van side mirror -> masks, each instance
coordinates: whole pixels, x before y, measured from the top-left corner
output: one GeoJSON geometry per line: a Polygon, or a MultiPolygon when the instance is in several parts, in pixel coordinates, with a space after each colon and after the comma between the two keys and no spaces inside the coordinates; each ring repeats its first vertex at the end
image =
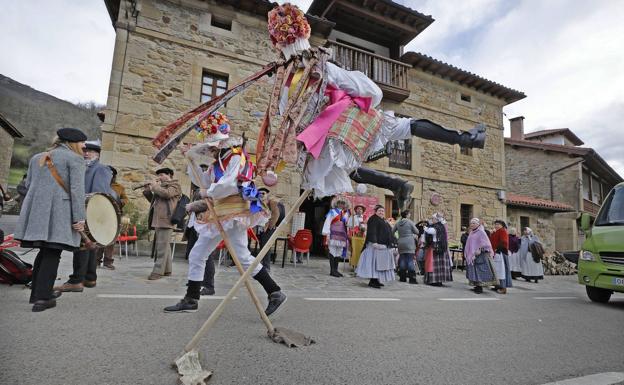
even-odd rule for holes
{"type": "Polygon", "coordinates": [[[589,231],[591,227],[590,222],[590,215],[586,213],[583,213],[581,216],[581,228],[584,232],[588,232],[589,231]]]}

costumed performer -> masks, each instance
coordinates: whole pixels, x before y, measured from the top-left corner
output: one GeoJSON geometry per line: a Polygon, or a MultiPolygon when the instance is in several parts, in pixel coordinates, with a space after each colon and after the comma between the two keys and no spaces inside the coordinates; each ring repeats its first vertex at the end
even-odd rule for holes
{"type": "Polygon", "coordinates": [[[443,216],[439,213],[434,213],[431,219],[431,225],[425,229],[425,283],[432,286],[444,286],[442,282],[449,282],[453,280],[452,273],[452,268],[450,259],[448,255],[448,242],[446,229],[443,216]]]}
{"type": "Polygon", "coordinates": [[[349,245],[349,241],[347,229],[347,223],[349,220],[349,203],[344,197],[338,196],[331,201],[331,209],[327,214],[323,225],[322,234],[328,238],[328,242],[330,269],[330,275],[334,277],[343,277],[338,268],[340,261],[346,258],[349,245]]]}
{"type": "Polygon", "coordinates": [[[490,240],[478,218],[474,218],[470,220],[469,234],[464,251],[466,263],[466,275],[470,285],[474,286],[473,291],[478,294],[483,293],[483,287],[496,284],[496,278],[493,266],[492,257],[494,253],[490,240]]]}
{"type": "MultiPolygon", "coordinates": [[[[243,139],[239,137],[230,137],[230,126],[225,116],[217,112],[202,120],[197,127],[198,135],[213,157],[208,170],[200,175],[203,181],[194,184],[205,186],[199,191],[202,197],[212,199],[218,218],[214,218],[207,212],[208,206],[204,200],[194,201],[187,206],[188,211],[196,213],[195,228],[199,236],[189,255],[188,283],[185,297],[178,304],[164,308],[164,312],[192,312],[197,311],[206,260],[223,239],[214,221],[219,220],[245,270],[251,265],[254,259],[248,248],[247,228],[265,224],[269,217],[266,211],[261,205],[260,198],[253,182],[253,167],[243,148],[243,139]]],[[[274,314],[286,300],[286,296],[264,267],[258,264],[253,272],[253,277],[262,285],[268,296],[268,305],[265,312],[268,316],[274,314]]]]}
{"type": "Polygon", "coordinates": [[[467,132],[450,130],[425,119],[397,118],[390,112],[384,113],[377,109],[383,97],[381,89],[362,72],[345,70],[330,61],[332,51],[321,47],[312,48],[308,40],[311,30],[303,12],[297,7],[288,3],[277,7],[268,13],[268,28],[273,45],[280,50],[284,59],[293,59],[287,67],[278,69],[265,120],[258,139],[259,173],[264,177],[271,174],[271,179],[275,178],[274,171],[280,161],[296,165],[297,169],[303,173],[303,189],[313,189],[315,197],[323,197],[352,191],[351,180],[391,190],[398,202],[400,211],[406,209],[411,201],[413,186],[404,180],[369,168],[361,167],[363,163],[384,149],[389,142],[408,139],[414,136],[469,148],[483,148],[485,141],[485,127],[481,124],[467,132]],[[272,128],[270,119],[279,114],[282,118],[277,129],[272,128]]]}

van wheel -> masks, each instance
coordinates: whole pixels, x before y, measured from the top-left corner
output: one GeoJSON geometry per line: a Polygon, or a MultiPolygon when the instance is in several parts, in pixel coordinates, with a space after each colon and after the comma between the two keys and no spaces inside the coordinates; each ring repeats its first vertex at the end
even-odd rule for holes
{"type": "Polygon", "coordinates": [[[586,286],[586,290],[587,294],[591,301],[601,303],[607,303],[612,295],[612,291],[604,289],[588,286],[586,286]]]}

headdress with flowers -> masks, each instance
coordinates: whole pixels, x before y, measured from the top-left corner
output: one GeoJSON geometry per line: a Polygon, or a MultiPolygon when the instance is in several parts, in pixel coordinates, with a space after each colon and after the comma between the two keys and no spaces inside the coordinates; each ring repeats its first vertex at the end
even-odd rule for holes
{"type": "Polygon", "coordinates": [[[268,13],[268,28],[271,40],[274,46],[281,48],[294,43],[299,39],[309,39],[311,31],[310,26],[303,12],[297,6],[287,3],[276,7],[268,13]]]}
{"type": "Polygon", "coordinates": [[[199,123],[194,127],[197,132],[197,137],[200,141],[204,141],[206,138],[211,139],[209,138],[218,133],[225,135],[228,135],[230,132],[230,125],[226,115],[219,112],[215,112],[200,120],[199,123]]]}

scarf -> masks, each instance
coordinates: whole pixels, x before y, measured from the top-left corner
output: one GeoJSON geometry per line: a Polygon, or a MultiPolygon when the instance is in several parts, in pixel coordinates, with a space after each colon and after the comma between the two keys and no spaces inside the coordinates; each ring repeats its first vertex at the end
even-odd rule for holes
{"type": "Polygon", "coordinates": [[[487,251],[492,255],[494,254],[490,241],[481,224],[477,229],[471,231],[468,237],[464,251],[464,255],[467,264],[472,265],[476,255],[481,252],[481,249],[485,249],[487,251]]]}

